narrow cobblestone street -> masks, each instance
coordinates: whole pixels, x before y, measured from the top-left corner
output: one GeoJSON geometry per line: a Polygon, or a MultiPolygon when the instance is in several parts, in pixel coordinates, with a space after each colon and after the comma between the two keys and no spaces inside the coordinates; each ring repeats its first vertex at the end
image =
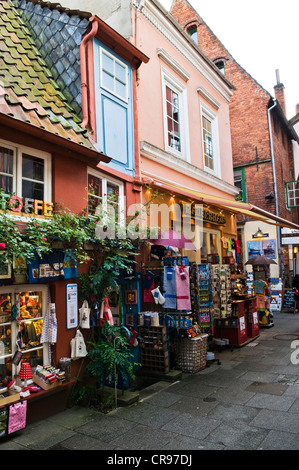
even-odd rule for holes
{"type": "Polygon", "coordinates": [[[138,403],[128,407],[120,407],[108,414],[104,414],[80,407],[73,407],[51,417],[28,426],[23,430],[0,442],[0,450],[103,450],[112,451],[131,450],[136,452],[143,450],[183,451],[206,450],[299,450],[299,365],[291,363],[291,354],[297,360],[296,349],[299,343],[292,343],[299,339],[299,315],[281,313],[274,316],[274,327],[261,330],[260,336],[253,342],[241,348],[228,349],[215,353],[221,364],[211,363],[209,367],[193,375],[183,374],[182,380],[174,383],[160,381],[140,391],[140,399],[138,403]]]}

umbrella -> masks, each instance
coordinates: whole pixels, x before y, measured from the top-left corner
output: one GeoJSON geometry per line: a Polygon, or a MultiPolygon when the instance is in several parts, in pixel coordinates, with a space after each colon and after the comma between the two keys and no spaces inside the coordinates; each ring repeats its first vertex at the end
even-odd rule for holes
{"type": "Polygon", "coordinates": [[[260,265],[264,265],[277,264],[274,260],[262,255],[258,256],[256,256],[248,260],[245,264],[246,265],[251,265],[255,266],[260,265]]]}
{"type": "Polygon", "coordinates": [[[175,230],[166,230],[161,233],[161,234],[158,239],[154,240],[150,240],[153,244],[157,245],[168,246],[174,247],[179,249],[196,250],[196,249],[195,245],[191,242],[191,240],[185,237],[182,233],[174,231],[175,230]]]}

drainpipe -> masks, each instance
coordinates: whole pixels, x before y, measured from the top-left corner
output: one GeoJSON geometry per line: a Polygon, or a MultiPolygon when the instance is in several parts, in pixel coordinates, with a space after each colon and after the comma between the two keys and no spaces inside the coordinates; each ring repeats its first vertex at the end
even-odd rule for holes
{"type": "Polygon", "coordinates": [[[89,40],[90,40],[96,36],[98,29],[98,25],[97,21],[94,21],[95,17],[93,16],[88,19],[91,23],[91,29],[89,33],[84,36],[80,45],[80,57],[81,79],[82,101],[82,120],[81,127],[86,128],[91,127],[89,121],[89,111],[90,113],[89,104],[89,99],[88,78],[88,71],[87,69],[88,65],[87,61],[88,57],[87,49],[89,40]]]}
{"type": "MultiPolygon", "coordinates": [[[[277,101],[275,98],[273,106],[268,109],[268,122],[269,130],[270,146],[272,165],[273,178],[274,188],[275,206],[276,216],[279,216],[278,200],[277,193],[277,186],[276,173],[274,155],[273,141],[272,134],[272,129],[271,118],[270,114],[271,110],[277,106],[277,101]]],[[[281,277],[281,243],[280,228],[281,227],[277,226],[277,234],[278,248],[279,270],[279,277],[281,277]]]]}
{"type": "MultiPolygon", "coordinates": [[[[133,108],[134,130],[134,154],[135,176],[134,180],[137,184],[141,184],[141,162],[140,155],[139,132],[138,114],[137,95],[138,95],[137,90],[139,78],[138,73],[138,69],[136,68],[133,75],[133,108]]],[[[134,12],[134,44],[137,48],[137,41],[138,37],[137,30],[139,18],[138,17],[138,13],[142,8],[145,1],[140,0],[138,6],[137,11],[134,12]]],[[[139,202],[143,201],[142,200],[142,190],[141,193],[141,198],[139,202]]]]}

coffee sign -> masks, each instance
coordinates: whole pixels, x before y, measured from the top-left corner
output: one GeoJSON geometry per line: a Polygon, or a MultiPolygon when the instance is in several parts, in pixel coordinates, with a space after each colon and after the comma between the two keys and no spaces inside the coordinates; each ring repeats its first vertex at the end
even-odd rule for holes
{"type": "Polygon", "coordinates": [[[29,198],[22,198],[18,196],[12,196],[2,193],[0,196],[0,208],[3,210],[7,209],[15,213],[22,213],[47,216],[48,217],[53,215],[53,203],[43,201],[29,198]]]}

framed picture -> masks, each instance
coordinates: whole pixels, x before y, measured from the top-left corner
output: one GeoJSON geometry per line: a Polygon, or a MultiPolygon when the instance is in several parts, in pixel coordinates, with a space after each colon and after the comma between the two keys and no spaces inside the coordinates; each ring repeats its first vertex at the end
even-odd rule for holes
{"type": "Polygon", "coordinates": [[[134,314],[132,313],[127,313],[126,316],[126,326],[130,326],[134,327],[135,326],[134,323],[134,314]]]}
{"type": "Polygon", "coordinates": [[[125,292],[125,304],[129,304],[134,305],[132,304],[136,305],[137,303],[137,290],[128,290],[126,291],[125,292]]]}
{"type": "Polygon", "coordinates": [[[274,239],[264,239],[266,240],[262,240],[262,249],[263,255],[267,257],[272,259],[276,258],[276,240],[274,239]]]}
{"type": "Polygon", "coordinates": [[[258,256],[262,254],[262,248],[261,241],[259,240],[250,240],[252,241],[248,241],[248,259],[250,259],[256,256],[258,256]]]}

